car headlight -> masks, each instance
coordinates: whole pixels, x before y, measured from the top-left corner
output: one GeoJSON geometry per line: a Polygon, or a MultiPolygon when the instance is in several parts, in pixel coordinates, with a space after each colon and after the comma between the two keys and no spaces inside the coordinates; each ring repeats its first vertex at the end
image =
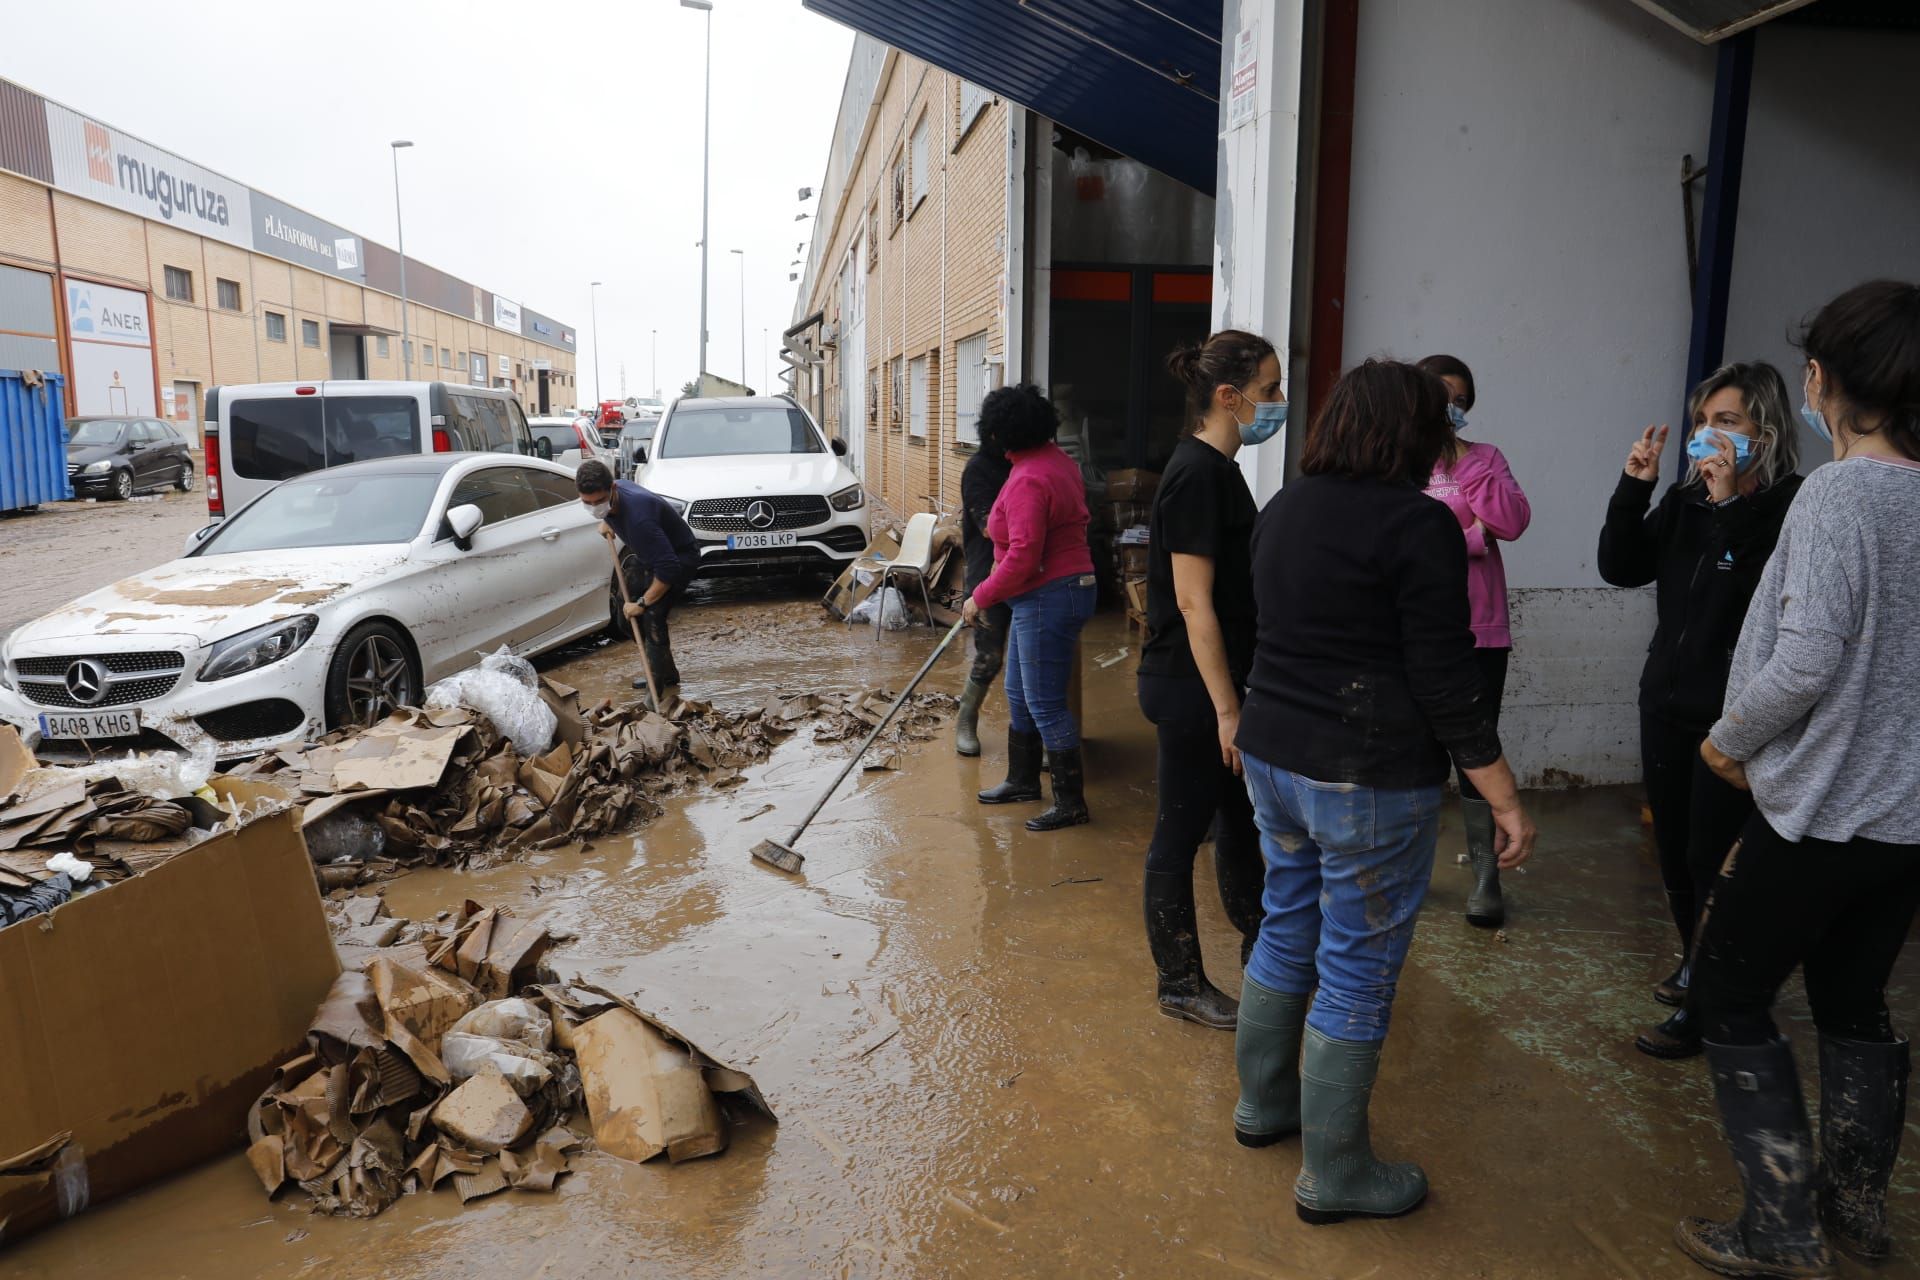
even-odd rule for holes
{"type": "Polygon", "coordinates": [[[208,656],[197,677],[202,682],[224,679],[278,662],[296,651],[313,635],[318,623],[317,615],[305,614],[267,624],[217,642],[208,648],[208,656]]]}
{"type": "Polygon", "coordinates": [[[834,510],[845,512],[857,510],[866,504],[866,496],[861,485],[857,483],[830,495],[829,502],[834,510]]]}
{"type": "Polygon", "coordinates": [[[661,494],[656,494],[662,501],[669,505],[676,515],[684,517],[688,509],[689,505],[686,501],[673,497],[661,494]]]}
{"type": "Polygon", "coordinates": [[[109,460],[102,460],[90,464],[83,468],[82,474],[91,475],[108,473],[111,469],[112,465],[109,460]]]}

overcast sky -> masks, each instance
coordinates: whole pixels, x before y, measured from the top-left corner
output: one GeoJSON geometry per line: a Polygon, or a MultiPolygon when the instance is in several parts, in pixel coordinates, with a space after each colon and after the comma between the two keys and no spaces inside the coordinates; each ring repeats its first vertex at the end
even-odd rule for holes
{"type": "MultiPolygon", "coordinates": [[[[622,361],[629,395],[652,389],[652,331],[658,330],[659,383],[669,397],[697,370],[704,15],[672,0],[549,0],[539,3],[338,0],[314,7],[247,0],[90,0],[87,4],[12,6],[0,51],[0,74],[95,118],[389,246],[395,244],[390,140],[414,141],[399,157],[409,255],[576,327],[584,402],[594,383],[588,281],[598,279],[603,394],[617,395],[622,361]]],[[[718,375],[741,376],[740,248],[746,250],[747,383],[763,390],[799,287],[786,279],[813,222],[796,222],[798,188],[820,185],[853,35],[791,0],[714,0],[712,238],[709,365],[718,375]]]]}

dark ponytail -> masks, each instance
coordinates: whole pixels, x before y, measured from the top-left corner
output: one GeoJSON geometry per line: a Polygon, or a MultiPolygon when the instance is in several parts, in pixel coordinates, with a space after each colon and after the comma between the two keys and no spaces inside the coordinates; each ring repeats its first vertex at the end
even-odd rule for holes
{"type": "Polygon", "coordinates": [[[1264,337],[1240,330],[1226,330],[1213,334],[1202,343],[1177,349],[1166,359],[1170,374],[1187,388],[1188,429],[1192,429],[1210,409],[1215,389],[1223,384],[1243,389],[1254,380],[1265,357],[1276,354],[1274,346],[1264,337]]]}
{"type": "Polygon", "coordinates": [[[1920,285],[1883,280],[1859,285],[1827,303],[1804,328],[1797,344],[1808,358],[1820,362],[1827,392],[1840,403],[1828,416],[1855,435],[1882,434],[1906,457],[1920,462],[1920,285]],[[1881,418],[1880,425],[1865,430],[1861,418],[1881,418]]]}

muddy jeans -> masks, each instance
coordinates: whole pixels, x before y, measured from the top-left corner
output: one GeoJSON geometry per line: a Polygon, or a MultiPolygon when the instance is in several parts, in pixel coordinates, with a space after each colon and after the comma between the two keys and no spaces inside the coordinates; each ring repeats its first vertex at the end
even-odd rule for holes
{"type": "Polygon", "coordinates": [[[989,687],[1002,669],[1011,621],[1011,607],[1002,603],[981,612],[978,626],[972,630],[974,656],[970,674],[970,681],[989,687]]]}
{"type": "Polygon", "coordinates": [[[1045,584],[1011,600],[1012,619],[1007,646],[1005,683],[1012,730],[1024,733],[1039,732],[1046,747],[1054,751],[1079,747],[1080,733],[1068,707],[1068,692],[1080,633],[1095,607],[1094,575],[1070,575],[1045,584]]]}
{"type": "Polygon", "coordinates": [[[1823,1035],[1882,1044],[1895,1039],[1884,995],[1887,981],[1920,905],[1920,846],[1891,844],[1860,838],[1842,844],[1817,840],[1787,841],[1756,811],[1717,878],[1701,926],[1689,998],[1708,1041],[1748,1045],[1770,1043],[1777,1033],[1769,1012],[1778,991],[1796,967],[1802,967],[1812,1018],[1823,1035]]]}
{"type": "Polygon", "coordinates": [[[1392,790],[1317,781],[1242,754],[1265,859],[1264,921],[1245,973],[1264,987],[1301,996],[1319,987],[1306,1021],[1323,1035],[1338,1040],[1373,1042],[1385,1039],[1398,978],[1431,877],[1442,793],[1440,786],[1392,790]]]}
{"type": "MultiPolygon", "coordinates": [[[[669,626],[671,611],[684,598],[685,586],[675,586],[640,615],[639,624],[647,661],[656,683],[660,688],[676,687],[682,682],[671,649],[669,626]]],[[[650,567],[641,564],[637,556],[629,552],[622,557],[622,566],[630,597],[637,602],[654,582],[654,576],[650,567]]]]}

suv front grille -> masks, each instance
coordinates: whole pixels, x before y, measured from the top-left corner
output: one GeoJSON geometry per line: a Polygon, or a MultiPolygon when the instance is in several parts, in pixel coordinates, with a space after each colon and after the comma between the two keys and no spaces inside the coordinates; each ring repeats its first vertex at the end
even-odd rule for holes
{"type": "Polygon", "coordinates": [[[816,495],[786,495],[762,499],[745,497],[699,500],[693,503],[688,513],[688,523],[695,529],[721,533],[774,532],[801,529],[824,523],[831,517],[831,508],[826,498],[816,495]],[[758,501],[765,501],[773,507],[774,519],[770,524],[758,525],[750,524],[746,516],[749,506],[758,501]]]}
{"type": "Polygon", "coordinates": [[[16,659],[15,666],[22,693],[36,704],[55,708],[86,710],[122,706],[146,701],[165,695],[178,683],[185,661],[183,654],[173,651],[151,651],[16,659]],[[67,674],[75,663],[85,660],[96,662],[107,672],[100,698],[89,703],[75,698],[66,685],[67,674]]]}

